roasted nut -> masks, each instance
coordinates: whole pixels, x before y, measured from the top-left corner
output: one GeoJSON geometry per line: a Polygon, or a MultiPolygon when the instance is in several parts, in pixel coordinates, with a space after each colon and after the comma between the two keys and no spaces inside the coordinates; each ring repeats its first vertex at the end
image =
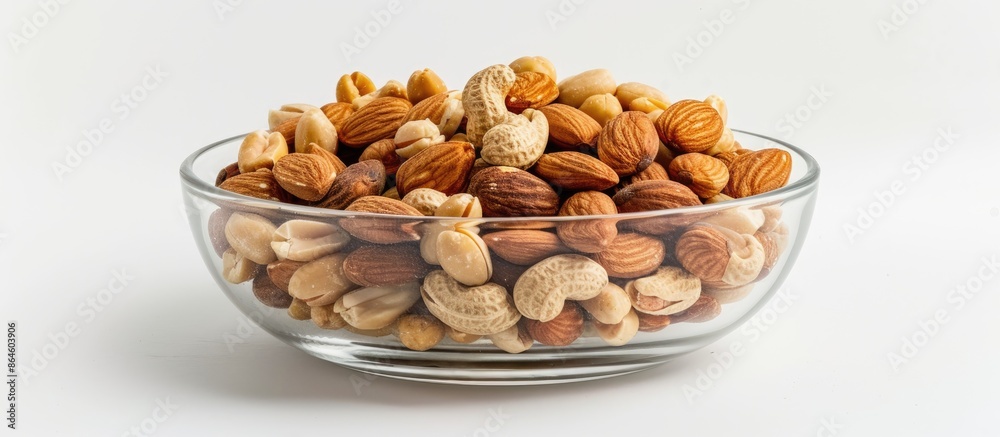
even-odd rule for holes
{"type": "Polygon", "coordinates": [[[625,290],[631,301],[634,309],[639,312],[656,315],[670,315],[686,310],[696,302],[701,294],[701,281],[695,276],[677,267],[668,266],[660,268],[652,275],[630,281],[625,285],[625,290]]]}
{"type": "Polygon", "coordinates": [[[738,207],[720,211],[713,215],[708,217],[703,218],[697,223],[712,225],[729,229],[739,234],[747,234],[752,235],[758,231],[764,223],[765,219],[764,212],[746,207],[738,207]]]}
{"type": "Polygon", "coordinates": [[[537,109],[554,101],[558,96],[559,91],[554,79],[543,73],[528,71],[526,72],[517,73],[515,83],[505,97],[505,104],[507,109],[514,114],[520,114],[526,109],[530,108],[537,109]]]}
{"type": "Polygon", "coordinates": [[[418,248],[412,245],[404,244],[403,245],[381,246],[366,245],[360,247],[349,254],[344,261],[343,269],[347,279],[361,286],[372,287],[396,285],[418,280],[422,278],[431,270],[431,266],[425,263],[420,257],[418,248]]]}
{"type": "Polygon", "coordinates": [[[718,194],[725,188],[729,181],[729,172],[727,166],[721,161],[710,156],[698,153],[687,153],[679,156],[672,160],[668,168],[670,179],[678,182],[688,187],[697,195],[702,198],[709,198],[718,194]]]}
{"type": "MultiPolygon", "coordinates": [[[[632,183],[618,191],[613,197],[620,213],[652,211],[700,205],[700,200],[689,188],[677,182],[666,180],[646,180],[632,183]]],[[[623,222],[626,226],[637,231],[653,235],[664,235],[672,232],[679,226],[687,224],[694,219],[688,215],[683,217],[654,217],[633,219],[623,222]]]]}
{"type": "MultiPolygon", "coordinates": [[[[642,109],[632,107],[633,103],[638,99],[645,98],[647,102],[656,102],[665,106],[659,109],[666,109],[669,100],[663,92],[654,87],[645,84],[633,82],[619,84],[614,94],[622,107],[628,110],[638,110],[642,112],[642,109]]],[[[648,113],[650,111],[643,111],[648,113]]]]}
{"type": "MultiPolygon", "coordinates": [[[[434,221],[424,223],[420,246],[421,256],[428,264],[440,265],[437,253],[437,246],[438,238],[443,231],[455,230],[459,227],[465,227],[471,232],[479,231],[471,223],[460,221],[455,222],[449,221],[434,221]]],[[[448,197],[435,211],[434,215],[442,217],[482,218],[481,206],[477,198],[467,193],[460,193],[448,197]]]]}
{"type": "Polygon", "coordinates": [[[504,103],[504,98],[513,86],[516,79],[515,72],[505,65],[494,65],[474,74],[467,83],[462,96],[462,104],[467,118],[466,133],[471,143],[481,146],[483,135],[495,126],[507,120],[509,113],[504,103]]]}
{"type": "Polygon", "coordinates": [[[283,105],[277,110],[270,110],[268,114],[268,129],[273,131],[280,125],[286,121],[300,117],[307,111],[314,108],[312,105],[300,103],[283,105]]]}
{"type": "Polygon", "coordinates": [[[617,85],[611,73],[605,69],[589,70],[567,78],[559,82],[559,98],[556,102],[579,108],[586,99],[591,96],[601,94],[614,94],[616,90],[617,85]]]}
{"type": "Polygon", "coordinates": [[[671,316],[667,315],[654,315],[638,312],[634,312],[638,319],[639,324],[638,331],[645,332],[657,332],[667,327],[671,322],[671,316]]]}
{"type": "Polygon", "coordinates": [[[259,215],[250,213],[237,212],[232,214],[226,224],[225,231],[226,238],[232,248],[243,256],[257,264],[267,264],[276,260],[276,256],[270,245],[271,239],[276,229],[271,221],[259,215]]]}
{"type": "Polygon", "coordinates": [[[349,75],[343,75],[338,82],[336,89],[336,97],[338,102],[352,103],[354,99],[359,97],[376,91],[376,87],[369,77],[360,72],[356,71],[349,75]]]}
{"type": "Polygon", "coordinates": [[[654,271],[663,261],[665,257],[665,247],[662,241],[656,238],[636,233],[619,233],[603,251],[592,254],[591,258],[606,270],[609,276],[619,278],[634,278],[646,275],[654,271]]]}
{"type": "Polygon", "coordinates": [[[572,150],[582,147],[590,147],[595,146],[602,129],[601,125],[587,114],[577,108],[562,104],[551,104],[538,109],[545,115],[549,125],[549,139],[557,148],[572,150]]]}
{"type": "Polygon", "coordinates": [[[448,199],[448,195],[434,189],[428,188],[417,188],[407,193],[402,199],[403,202],[419,211],[426,216],[433,216],[438,207],[448,199]]]}
{"type": "Polygon", "coordinates": [[[451,141],[467,141],[467,139],[453,138],[465,115],[464,109],[461,98],[461,92],[453,91],[438,94],[428,98],[413,106],[406,116],[404,122],[428,119],[436,124],[441,134],[451,141]]]}
{"type": "Polygon", "coordinates": [[[737,144],[735,140],[733,132],[728,128],[724,128],[723,133],[716,145],[703,152],[705,155],[715,156],[721,153],[735,151],[737,144]]]}
{"type": "Polygon", "coordinates": [[[340,298],[334,306],[334,311],[342,317],[347,323],[356,328],[366,330],[380,329],[390,325],[420,299],[420,283],[412,281],[393,286],[372,287],[355,290],[347,293],[340,298]]]}
{"type": "Polygon", "coordinates": [[[619,181],[619,177],[616,172],[603,162],[587,154],[572,151],[545,153],[539,158],[534,167],[534,172],[543,179],[552,184],[568,190],[591,190],[598,191],[614,187],[619,181]]]}
{"type": "MultiPolygon", "coordinates": [[[[615,219],[587,219],[563,222],[557,225],[557,233],[562,242],[572,249],[585,253],[596,253],[605,250],[617,236],[618,232],[615,219]]],[[[613,200],[605,194],[598,191],[582,191],[571,196],[563,204],[558,214],[560,216],[601,215],[611,215],[617,213],[617,208],[613,200]]]]}
{"type": "Polygon", "coordinates": [[[234,162],[224,168],[218,173],[214,185],[219,188],[223,182],[232,177],[239,175],[240,173],[238,165],[238,162],[234,162]]]}
{"type": "Polygon", "coordinates": [[[348,279],[343,270],[343,264],[346,254],[333,254],[310,262],[297,269],[290,279],[288,288],[290,295],[305,302],[312,307],[329,305],[334,303],[347,292],[358,287],[348,279]]]}
{"type": "Polygon", "coordinates": [[[641,112],[629,111],[620,114],[606,124],[602,130],[598,140],[597,149],[599,159],[607,164],[620,176],[628,176],[643,170],[651,164],[657,153],[659,143],[657,139],[656,129],[651,121],[641,112]]]}
{"type": "Polygon", "coordinates": [[[533,265],[548,257],[569,252],[569,248],[563,245],[558,236],[553,233],[539,230],[519,229],[513,229],[489,233],[483,236],[486,246],[501,258],[514,264],[528,266],[533,265]]]}
{"type": "MultiPolygon", "coordinates": [[[[340,219],[340,224],[346,231],[356,238],[369,242],[379,244],[393,244],[419,240],[419,234],[416,230],[417,221],[405,219],[384,218],[365,216],[340,219]]],[[[401,201],[377,195],[360,197],[350,204],[345,210],[355,212],[423,217],[420,212],[401,201]]]]}
{"type": "Polygon", "coordinates": [[[502,350],[509,353],[515,354],[523,352],[529,349],[533,344],[533,340],[525,327],[519,324],[517,324],[502,331],[489,336],[489,338],[493,344],[502,350]]]}
{"type": "Polygon", "coordinates": [[[338,209],[345,209],[356,200],[365,196],[380,195],[384,188],[386,179],[385,169],[381,162],[376,160],[366,160],[351,165],[337,175],[326,197],[316,205],[321,208],[338,209]]]}
{"type": "Polygon", "coordinates": [[[572,302],[566,302],[557,316],[549,321],[543,322],[532,320],[525,320],[525,326],[532,338],[542,344],[550,346],[566,346],[572,343],[579,338],[583,331],[584,323],[584,319],[583,314],[578,305],[572,302]]]}
{"type": "Polygon", "coordinates": [[[296,127],[295,136],[296,152],[308,153],[313,144],[317,145],[325,150],[335,154],[337,151],[337,142],[338,138],[336,129],[333,124],[327,117],[325,113],[318,109],[311,109],[303,114],[296,127]]]}
{"type": "Polygon", "coordinates": [[[380,97],[374,99],[368,104],[357,110],[344,121],[340,134],[340,141],[346,146],[356,148],[364,147],[379,140],[393,138],[396,132],[402,125],[407,114],[412,106],[408,100],[395,97],[380,97]]]}
{"type": "Polygon", "coordinates": [[[531,319],[545,322],[553,319],[559,314],[566,300],[586,300],[597,296],[608,283],[608,275],[604,268],[589,258],[572,254],[563,254],[548,258],[532,266],[518,279],[513,291],[514,302],[521,314],[531,319]]]}
{"type": "Polygon", "coordinates": [[[579,109],[588,115],[596,121],[603,127],[612,119],[616,117],[623,112],[623,107],[615,97],[611,94],[599,94],[587,98],[581,105],[579,109]]]}
{"type": "Polygon", "coordinates": [[[437,261],[445,272],[460,283],[469,286],[478,286],[486,283],[492,275],[492,263],[486,243],[474,232],[466,228],[458,227],[454,230],[447,230],[440,233],[437,238],[436,247],[436,253],[437,261]]]}
{"type": "Polygon", "coordinates": [[[550,77],[553,81],[557,80],[556,71],[551,61],[544,57],[540,56],[525,56],[512,61],[509,66],[515,73],[532,72],[542,73],[550,77]]]}
{"type": "Polygon", "coordinates": [[[426,69],[414,71],[408,79],[406,90],[411,103],[416,104],[425,99],[430,97],[447,91],[447,87],[443,81],[436,73],[429,69],[425,68],[426,69]]]}
{"type": "Polygon", "coordinates": [[[289,307],[292,301],[292,297],[273,283],[268,274],[264,271],[259,271],[255,277],[252,285],[252,289],[255,296],[261,303],[269,307],[283,309],[289,307]]]}
{"type": "Polygon", "coordinates": [[[344,121],[353,114],[354,110],[352,104],[341,102],[336,102],[325,105],[320,108],[334,126],[338,133],[342,128],[344,121]]]}
{"type": "Polygon", "coordinates": [[[612,346],[621,346],[626,344],[633,339],[639,330],[640,326],[639,318],[635,311],[630,309],[619,323],[613,324],[605,324],[598,321],[594,321],[594,325],[599,336],[607,343],[612,346]]]}
{"type": "Polygon", "coordinates": [[[274,166],[273,173],[275,179],[283,189],[297,198],[311,202],[323,199],[327,194],[337,174],[336,170],[332,161],[326,157],[311,153],[294,153],[283,156],[274,166]]]}
{"type": "Polygon", "coordinates": [[[670,106],[669,104],[664,101],[646,97],[640,97],[633,100],[626,105],[622,104],[624,109],[632,111],[639,111],[647,114],[651,120],[655,122],[659,115],[670,106]]]}
{"type": "Polygon", "coordinates": [[[505,166],[493,166],[481,170],[472,177],[468,189],[469,193],[478,198],[482,206],[483,215],[487,217],[506,216],[548,216],[553,215],[558,211],[559,203],[559,196],[546,182],[523,170],[505,166]]]}
{"type": "Polygon", "coordinates": [[[411,121],[404,124],[397,130],[393,140],[396,148],[396,152],[402,159],[407,159],[435,144],[443,143],[445,139],[444,135],[441,135],[437,126],[427,118],[423,120],[411,121]]]}
{"type": "Polygon", "coordinates": [[[725,101],[722,97],[713,94],[708,96],[703,102],[707,104],[714,108],[719,114],[722,120],[723,124],[727,124],[728,114],[728,109],[727,105],[725,101]]]}
{"type": "Polygon", "coordinates": [[[222,260],[222,276],[227,281],[234,284],[239,284],[247,281],[253,278],[257,270],[258,266],[254,263],[240,254],[234,249],[230,248],[223,253],[222,260]]]}
{"type": "Polygon", "coordinates": [[[366,147],[359,157],[359,161],[372,160],[380,161],[384,167],[386,175],[395,175],[401,163],[401,158],[396,152],[396,147],[393,139],[386,139],[377,141],[366,147]]]}
{"type": "Polygon", "coordinates": [[[717,144],[723,132],[724,123],[718,112],[707,103],[694,100],[681,100],[672,105],[660,115],[655,124],[659,139],[665,143],[687,153],[704,151],[717,144]]]}
{"type": "Polygon", "coordinates": [[[221,189],[245,196],[274,201],[283,202],[287,200],[288,196],[276,181],[271,170],[264,168],[254,172],[241,174],[230,177],[222,182],[219,186],[221,189]]]}
{"type": "Polygon", "coordinates": [[[292,298],[292,300],[287,312],[292,319],[302,321],[311,319],[311,315],[312,309],[306,303],[299,299],[292,298]]]}
{"type": "Polygon", "coordinates": [[[600,292],[598,295],[590,299],[579,301],[580,305],[592,316],[595,321],[608,325],[613,325],[621,322],[632,309],[632,305],[628,295],[620,286],[609,282],[600,292]]]}
{"type": "Polygon", "coordinates": [[[743,285],[744,286],[723,288],[707,287],[704,288],[702,294],[705,296],[710,296],[716,299],[721,304],[736,302],[746,297],[754,289],[754,283],[743,285]]]}
{"type": "Polygon", "coordinates": [[[350,236],[338,226],[333,224],[306,220],[290,220],[278,227],[274,233],[270,244],[272,249],[277,256],[279,260],[286,260],[308,262],[339,251],[350,242],[350,236]]]}
{"type": "Polygon", "coordinates": [[[382,194],[382,196],[388,198],[396,200],[401,200],[401,198],[398,192],[397,187],[393,186],[393,187],[386,189],[382,194]]]}
{"type": "Polygon", "coordinates": [[[723,227],[708,225],[693,225],[678,240],[676,248],[677,259],[685,269],[697,276],[704,282],[714,286],[740,286],[749,283],[757,278],[763,266],[765,258],[762,245],[753,235],[739,234],[723,227]]]}
{"type": "Polygon", "coordinates": [[[286,293],[288,292],[288,286],[292,276],[305,262],[286,260],[288,259],[273,262],[267,265],[266,271],[273,284],[286,293]]]}
{"type": "Polygon", "coordinates": [[[544,152],[549,135],[548,124],[544,114],[532,109],[525,109],[522,114],[509,116],[505,121],[494,126],[482,136],[481,156],[487,163],[525,169],[533,165],[544,152]]]}
{"type": "Polygon", "coordinates": [[[721,314],[721,307],[719,302],[714,297],[701,295],[693,305],[684,311],[676,314],[671,315],[671,323],[677,323],[685,322],[702,323],[712,320],[721,314]]]}
{"type": "Polygon", "coordinates": [[[407,314],[400,317],[396,325],[395,330],[401,343],[410,350],[421,351],[429,350],[439,343],[444,338],[446,326],[437,319],[429,315],[425,315],[407,314]]]}
{"type": "Polygon", "coordinates": [[[665,168],[657,162],[653,162],[644,170],[633,175],[629,180],[629,184],[646,180],[670,180],[669,174],[665,168]]]}
{"type": "Polygon", "coordinates": [[[225,232],[225,226],[232,212],[232,211],[224,208],[220,208],[212,212],[209,217],[207,225],[207,235],[216,254],[221,257],[225,251],[231,247],[226,239],[225,232]]]}
{"type": "Polygon", "coordinates": [[[347,322],[337,313],[334,310],[334,304],[327,305],[310,307],[310,317],[314,324],[322,329],[337,330],[342,329],[349,326],[347,322]]]}
{"type": "Polygon", "coordinates": [[[269,134],[261,129],[250,134],[246,137],[241,145],[238,156],[238,166],[240,173],[250,173],[262,168],[273,168],[276,161],[288,154],[288,147],[283,136],[279,133],[274,132],[269,134]]]}
{"type": "Polygon", "coordinates": [[[729,164],[730,179],[725,193],[735,198],[742,198],[764,193],[783,187],[788,181],[791,171],[791,155],[786,151],[772,148],[759,150],[751,153],[740,155],[729,164]]]}
{"type": "Polygon", "coordinates": [[[430,312],[447,325],[459,331],[475,335],[490,335],[498,333],[516,325],[521,316],[518,312],[511,297],[503,287],[493,283],[489,283],[475,287],[465,287],[442,270],[430,272],[425,278],[421,290],[422,299],[430,312]]]}
{"type": "Polygon", "coordinates": [[[404,196],[412,190],[420,188],[431,188],[449,195],[461,192],[466,185],[475,159],[475,151],[471,143],[464,142],[446,142],[430,146],[401,165],[396,173],[396,182],[399,193],[404,196]]]}

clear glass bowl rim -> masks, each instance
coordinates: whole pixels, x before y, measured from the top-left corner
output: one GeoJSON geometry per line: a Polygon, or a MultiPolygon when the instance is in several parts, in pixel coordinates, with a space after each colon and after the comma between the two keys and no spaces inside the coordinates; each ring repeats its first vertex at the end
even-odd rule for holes
{"type": "MultiPolygon", "coordinates": [[[[733,132],[755,137],[781,145],[799,156],[807,164],[807,171],[801,178],[779,189],[757,195],[714,204],[683,207],[663,210],[602,215],[558,216],[488,217],[476,220],[481,223],[511,223],[535,221],[557,222],[596,219],[637,219],[653,217],[664,217],[708,213],[744,206],[755,206],[780,203],[807,195],[817,188],[820,174],[820,167],[813,157],[801,149],[786,142],[763,135],[732,128],[733,132]]],[[[180,168],[180,176],[185,185],[204,197],[219,201],[236,203],[244,206],[273,211],[334,218],[371,216],[386,219],[401,219],[414,220],[412,216],[381,214],[329,209],[303,205],[298,205],[244,196],[221,189],[195,175],[193,165],[203,154],[213,149],[243,138],[248,134],[244,133],[212,143],[194,152],[183,161],[180,168]]],[[[418,218],[423,221],[455,220],[455,217],[445,217],[425,216],[418,218]]]]}

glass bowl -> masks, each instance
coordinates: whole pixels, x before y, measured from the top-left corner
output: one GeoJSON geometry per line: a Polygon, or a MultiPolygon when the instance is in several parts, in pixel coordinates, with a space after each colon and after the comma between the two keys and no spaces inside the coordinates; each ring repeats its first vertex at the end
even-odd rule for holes
{"type": "MultiPolygon", "coordinates": [[[[235,274],[233,265],[224,265],[223,254],[228,245],[224,226],[233,213],[262,218],[277,227],[293,219],[318,222],[330,229],[393,229],[411,233],[413,241],[426,237],[436,228],[457,226],[460,220],[448,217],[393,216],[325,209],[246,197],[214,187],[218,173],[235,160],[243,135],[223,140],[198,150],[185,160],[180,169],[184,199],[194,238],[209,271],[227,297],[246,316],[275,337],[307,353],[357,371],[403,379],[456,384],[503,385],[549,384],[602,378],[644,370],[710,344],[745,322],[768,302],[788,274],[804,241],[814,208],[820,171],[817,162],[803,151],[784,142],[748,132],[734,131],[744,149],[778,148],[791,153],[792,173],[787,186],[760,195],[713,204],[658,211],[597,216],[484,218],[466,224],[484,238],[499,231],[528,230],[552,234],[563,226],[608,226],[627,237],[631,256],[620,262],[591,254],[563,255],[578,261],[582,257],[595,258],[611,271],[609,282],[632,294],[632,303],[648,311],[631,310],[622,325],[601,325],[581,301],[565,300],[566,318],[561,312],[556,320],[570,325],[569,329],[553,322],[535,325],[525,316],[500,334],[480,336],[451,331],[442,337],[442,330],[455,331],[434,319],[454,296],[471,296],[469,289],[452,287],[444,294],[424,290],[446,277],[419,257],[421,241],[377,245],[349,235],[336,262],[365,250],[364,260],[385,270],[365,273],[364,286],[399,274],[398,264],[419,264],[421,269],[407,271],[413,281],[405,286],[385,287],[353,300],[350,307],[371,303],[358,311],[389,311],[395,306],[416,302],[386,328],[358,329],[344,323],[344,302],[340,308],[330,299],[292,302],[290,295],[276,291],[264,265],[239,265],[257,279],[234,285],[223,273],[235,274]],[[701,295],[641,301],[635,278],[670,273],[706,260],[697,259],[698,239],[683,237],[695,228],[726,237],[722,249],[745,250],[750,246],[763,248],[763,263],[751,283],[737,287],[716,277],[701,280],[701,295]],[[756,240],[761,246],[748,245],[747,239],[756,240]],[[640,331],[632,336],[637,319],[640,331]],[[260,290],[251,284],[260,281],[260,290]]],[[[527,267],[508,262],[490,249],[493,266],[491,281],[508,292],[507,307],[512,307],[515,284],[527,267]]],[[[577,279],[557,263],[550,265],[549,274],[557,276],[549,286],[572,294],[577,279]]],[[[496,238],[487,238],[503,253],[521,246],[496,238]]],[[[548,296],[552,290],[539,290],[537,280],[519,292],[548,296]]],[[[342,281],[327,274],[318,281],[342,281]]]]}

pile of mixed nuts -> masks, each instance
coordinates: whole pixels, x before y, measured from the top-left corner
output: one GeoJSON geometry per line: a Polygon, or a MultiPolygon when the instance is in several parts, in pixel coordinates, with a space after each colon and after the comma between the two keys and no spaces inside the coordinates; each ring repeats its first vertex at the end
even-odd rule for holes
{"type": "Polygon", "coordinates": [[[429,69],[414,72],[406,84],[391,80],[379,89],[362,72],[343,76],[336,86],[336,102],[324,105],[290,104],[269,112],[269,129],[249,133],[240,147],[237,162],[220,171],[216,186],[241,195],[349,212],[320,221],[226,205],[211,214],[207,232],[222,261],[222,275],[231,283],[251,281],[254,294],[264,305],[288,309],[289,316],[327,328],[374,336],[394,335],[410,350],[427,350],[445,339],[466,344],[485,337],[505,352],[519,353],[535,343],[565,347],[584,335],[597,335],[610,345],[626,345],[639,331],[656,332],[673,323],[709,321],[720,314],[722,304],[743,298],[772,269],[788,240],[779,205],[733,207],[710,213],[618,215],[717,203],[767,192],[786,185],[791,171],[791,155],[782,149],[747,150],[737,142],[727,125],[727,105],[720,96],[671,103],[659,89],[639,83],[618,83],[606,69],[590,70],[557,82],[554,66],[543,57],[523,57],[507,65],[493,65],[473,75],[461,91],[452,91],[429,69]],[[529,221],[490,221],[488,217],[535,217],[529,221]],[[547,220],[559,216],[597,216],[547,220]]]}

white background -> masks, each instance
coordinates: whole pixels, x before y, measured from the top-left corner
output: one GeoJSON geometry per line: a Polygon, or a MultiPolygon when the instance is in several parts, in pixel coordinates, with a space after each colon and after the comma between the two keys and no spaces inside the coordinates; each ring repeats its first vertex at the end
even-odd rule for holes
{"type": "Polygon", "coordinates": [[[600,435],[997,435],[995,413],[1000,405],[997,280],[979,267],[1000,250],[1000,199],[997,194],[1000,9],[996,2],[850,0],[826,3],[779,0],[675,2],[557,2],[409,2],[350,59],[342,50],[387,2],[289,2],[246,0],[228,11],[210,0],[165,2],[66,2],[31,38],[10,43],[41,8],[34,0],[18,0],[0,5],[0,27],[8,44],[0,49],[3,150],[0,160],[0,264],[2,268],[0,321],[18,320],[22,374],[36,353],[74,322],[79,332],[19,390],[19,430],[2,435],[121,435],[150,416],[160,399],[177,406],[155,435],[439,435],[443,436],[600,435]],[[785,288],[794,303],[762,327],[735,332],[707,348],[647,372],[589,383],[523,388],[452,387],[378,379],[359,384],[359,374],[302,354],[257,330],[231,353],[222,338],[237,331],[240,316],[213,283],[194,246],[181,205],[177,166],[191,151],[218,139],[266,126],[266,111],[288,102],[328,103],[339,75],[360,69],[381,84],[430,66],[455,89],[475,70],[530,54],[552,58],[561,76],[596,67],[609,67],[619,80],[657,85],[675,100],[717,93],[728,99],[731,126],[784,138],[814,154],[823,167],[820,196],[810,234],[785,288]],[[53,167],[106,118],[114,127],[71,172],[58,177],[53,167]],[[78,310],[122,269],[135,279],[91,320],[78,310]],[[149,67],[168,74],[124,117],[113,109],[119,96],[140,86],[149,67]],[[691,401],[684,393],[734,343],[746,350],[691,401]],[[689,65],[674,61],[728,8],[733,16],[717,36],[702,35],[689,65]],[[887,355],[902,352],[904,337],[921,342],[915,356],[894,368],[887,355]],[[969,282],[982,289],[960,306],[954,288],[969,282]],[[929,336],[919,326],[942,311],[948,321],[929,336]],[[874,193],[890,190],[895,180],[904,191],[882,206],[874,193]],[[812,109],[802,111],[814,89],[833,94],[812,109]],[[793,132],[777,123],[797,110],[804,119],[793,132]],[[894,6],[914,13],[896,17],[897,29],[880,32],[879,20],[892,24],[894,6]],[[939,129],[959,136],[935,151],[939,129]],[[877,216],[859,226],[859,208],[869,209],[877,216]],[[483,428],[496,412],[505,416],[500,427],[483,428]],[[925,169],[912,161],[925,155],[925,169]],[[849,223],[862,232],[848,236],[849,223]]]}

